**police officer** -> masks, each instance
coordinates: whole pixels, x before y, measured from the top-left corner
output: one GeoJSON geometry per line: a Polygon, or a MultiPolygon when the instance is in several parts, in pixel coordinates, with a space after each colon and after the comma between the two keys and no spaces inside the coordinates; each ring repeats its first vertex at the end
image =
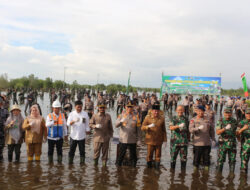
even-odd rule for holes
{"type": "Polygon", "coordinates": [[[94,104],[92,100],[91,101],[91,96],[87,95],[84,107],[84,112],[85,110],[88,114],[90,120],[94,112],[94,104]]]}
{"type": "Polygon", "coordinates": [[[172,118],[170,122],[169,127],[171,131],[170,149],[171,159],[171,169],[173,170],[175,169],[176,161],[178,155],[180,152],[181,168],[183,170],[185,170],[186,166],[187,158],[188,145],[189,129],[189,123],[188,119],[184,116],[184,107],[179,105],[176,110],[177,114],[177,115],[172,118]]]}
{"type": "Polygon", "coordinates": [[[205,167],[204,169],[207,170],[209,169],[210,162],[211,142],[212,139],[212,145],[216,144],[215,143],[215,138],[214,127],[210,121],[205,118],[204,114],[205,110],[204,106],[200,105],[199,105],[196,112],[197,116],[190,120],[189,129],[190,133],[194,134],[193,135],[194,155],[194,170],[196,171],[199,167],[201,159],[202,156],[203,160],[203,163],[205,167]]]}
{"type": "Polygon", "coordinates": [[[217,168],[219,172],[222,172],[224,163],[226,159],[226,155],[228,154],[229,160],[230,172],[234,172],[236,159],[236,151],[237,153],[236,146],[236,136],[237,122],[232,116],[232,109],[230,108],[225,108],[224,111],[224,118],[221,118],[217,123],[216,129],[216,133],[219,137],[219,141],[218,158],[218,163],[217,168]]]}
{"type": "Polygon", "coordinates": [[[131,101],[128,101],[126,105],[126,111],[119,115],[117,120],[116,123],[116,127],[120,127],[120,137],[119,141],[120,141],[119,147],[119,151],[116,165],[121,166],[127,149],[131,150],[130,151],[130,160],[132,163],[132,167],[136,167],[137,160],[136,145],[137,142],[140,142],[141,138],[140,128],[141,124],[140,121],[139,116],[134,114],[133,109],[133,105],[131,101]]]}
{"type": "Polygon", "coordinates": [[[239,123],[237,131],[237,134],[240,135],[241,147],[240,158],[241,156],[241,172],[243,172],[247,173],[248,169],[248,165],[250,154],[250,108],[248,108],[247,110],[246,108],[245,115],[246,119],[243,120],[239,123]]]}
{"type": "Polygon", "coordinates": [[[8,110],[3,107],[4,103],[4,101],[2,97],[0,95],[0,161],[4,160],[3,159],[3,151],[5,143],[5,140],[4,136],[5,138],[4,131],[5,123],[9,115],[9,114],[8,110]]]}

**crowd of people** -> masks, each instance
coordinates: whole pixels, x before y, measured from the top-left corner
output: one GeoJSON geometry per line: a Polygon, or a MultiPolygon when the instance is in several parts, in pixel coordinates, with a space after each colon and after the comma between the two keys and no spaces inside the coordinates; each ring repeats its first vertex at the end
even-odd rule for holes
{"type": "MultiPolygon", "coordinates": [[[[38,92],[31,90],[26,93],[21,91],[19,95],[23,101],[17,101],[17,90],[8,90],[7,95],[0,95],[0,161],[3,161],[3,149],[7,144],[8,154],[8,161],[12,163],[14,151],[16,162],[20,162],[21,146],[24,141],[27,147],[27,161],[40,161],[42,143],[48,142],[48,162],[53,164],[54,148],[56,147],[58,163],[62,163],[63,155],[63,142],[69,141],[68,163],[73,164],[77,145],[80,153],[80,164],[85,164],[85,141],[87,135],[93,135],[93,149],[94,153],[93,162],[97,167],[100,155],[103,167],[107,166],[109,148],[114,129],[112,120],[115,119],[115,128],[119,128],[119,141],[117,153],[116,164],[119,168],[123,165],[126,158],[127,148],[129,152],[129,162],[132,167],[136,167],[137,161],[137,144],[145,143],[147,147],[147,167],[160,169],[161,155],[163,144],[167,142],[167,130],[171,130],[170,144],[171,170],[175,170],[177,157],[180,156],[181,171],[185,171],[187,162],[188,148],[191,141],[193,148],[193,160],[194,170],[198,170],[202,164],[204,170],[209,171],[211,147],[218,146],[217,170],[222,173],[227,154],[230,172],[234,173],[237,153],[237,139],[241,144],[240,152],[241,164],[241,172],[247,173],[250,153],[250,111],[245,98],[237,97],[225,97],[202,95],[194,101],[192,95],[188,95],[182,100],[180,95],[165,93],[160,100],[155,93],[143,93],[139,95],[135,92],[131,97],[125,94],[113,95],[100,92],[92,92],[85,90],[72,91],[62,90],[58,92],[50,90],[50,99],[52,110],[44,119],[41,108],[37,101],[38,92]],[[107,112],[107,108],[113,109],[116,104],[117,118],[113,118],[107,112]],[[25,117],[24,119],[20,107],[20,103],[26,103],[25,110],[25,117]],[[215,115],[219,111],[222,115],[216,123],[215,115]],[[169,123],[165,124],[165,114],[169,119],[169,123]],[[9,103],[12,98],[12,107],[9,103]],[[234,118],[234,111],[237,118],[234,118]]],[[[44,91],[39,96],[43,97],[44,91]]]]}

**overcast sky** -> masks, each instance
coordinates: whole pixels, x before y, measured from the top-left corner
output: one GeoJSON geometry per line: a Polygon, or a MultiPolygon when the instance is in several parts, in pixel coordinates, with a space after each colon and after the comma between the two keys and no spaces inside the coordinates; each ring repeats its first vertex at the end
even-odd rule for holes
{"type": "Polygon", "coordinates": [[[99,76],[99,83],[116,83],[127,84],[128,72],[132,71],[131,84],[135,86],[148,87],[160,87],[162,71],[165,75],[198,76],[208,76],[215,77],[222,73],[222,88],[235,88],[242,87],[240,75],[245,71],[248,84],[250,84],[250,1],[246,0],[237,1],[231,0],[119,0],[0,0],[0,59],[1,73],[7,73],[10,79],[33,74],[41,79],[49,78],[64,80],[64,66],[66,73],[66,82],[70,83],[75,80],[82,84],[96,84],[99,76]]]}

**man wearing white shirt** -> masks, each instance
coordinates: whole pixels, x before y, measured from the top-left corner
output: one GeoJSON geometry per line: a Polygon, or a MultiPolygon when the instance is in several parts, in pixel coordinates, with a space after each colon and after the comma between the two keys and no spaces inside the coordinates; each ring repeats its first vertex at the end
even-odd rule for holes
{"type": "Polygon", "coordinates": [[[58,100],[56,101],[54,101],[52,105],[53,111],[53,113],[48,114],[46,121],[46,126],[48,129],[48,138],[47,136],[48,142],[48,155],[49,163],[53,163],[53,159],[54,147],[56,145],[58,159],[58,163],[61,163],[62,161],[62,153],[63,139],[64,136],[66,142],[67,140],[67,127],[65,117],[63,113],[60,113],[61,104],[58,100]]]}
{"type": "Polygon", "coordinates": [[[67,121],[67,125],[70,126],[70,143],[69,160],[69,164],[72,164],[73,162],[74,157],[76,148],[78,144],[80,155],[80,164],[84,164],[85,160],[85,142],[86,134],[90,134],[89,121],[88,113],[82,110],[83,105],[82,101],[76,101],[75,104],[75,111],[74,111],[70,113],[67,121]]]}

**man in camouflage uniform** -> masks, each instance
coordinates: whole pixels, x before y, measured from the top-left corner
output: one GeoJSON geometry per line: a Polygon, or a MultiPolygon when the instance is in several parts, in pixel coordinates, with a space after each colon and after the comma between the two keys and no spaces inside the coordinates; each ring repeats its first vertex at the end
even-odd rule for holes
{"type": "Polygon", "coordinates": [[[171,158],[171,169],[175,170],[176,160],[179,153],[180,153],[181,167],[182,170],[185,170],[186,167],[187,157],[188,142],[189,136],[189,130],[188,125],[189,127],[189,122],[187,118],[184,115],[184,107],[182,106],[178,106],[176,110],[177,114],[177,116],[174,116],[171,120],[169,126],[169,127],[171,131],[170,150],[171,158]]]}
{"type": "Polygon", "coordinates": [[[241,158],[241,171],[247,173],[248,169],[248,165],[250,154],[250,108],[249,108],[245,111],[245,115],[246,119],[241,121],[239,125],[238,126],[237,134],[240,135],[241,146],[241,150],[240,154],[241,158]]]}
{"type": "Polygon", "coordinates": [[[2,97],[0,97],[0,161],[4,160],[3,159],[3,152],[5,141],[4,136],[5,138],[4,133],[4,127],[7,117],[8,119],[9,114],[7,109],[3,108],[4,101],[2,97]]]}
{"type": "Polygon", "coordinates": [[[223,165],[226,159],[226,154],[228,153],[229,160],[230,172],[234,172],[236,159],[236,151],[237,153],[236,146],[236,136],[237,122],[232,116],[232,109],[230,108],[225,108],[224,111],[224,118],[220,119],[217,123],[216,129],[216,133],[219,137],[219,141],[218,158],[218,164],[217,168],[220,173],[223,169],[223,165]]]}

